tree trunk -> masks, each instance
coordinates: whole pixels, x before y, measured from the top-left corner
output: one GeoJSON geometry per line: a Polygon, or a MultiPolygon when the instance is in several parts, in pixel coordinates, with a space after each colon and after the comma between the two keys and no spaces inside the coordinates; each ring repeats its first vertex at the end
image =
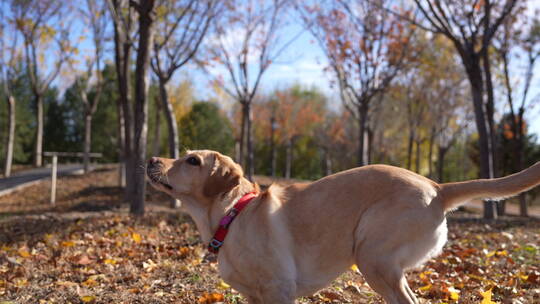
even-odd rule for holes
{"type": "Polygon", "coordinates": [[[290,139],[287,139],[286,148],[286,158],[285,177],[287,179],[291,178],[292,169],[293,155],[293,142],[292,138],[288,138],[290,139]]]}
{"type": "Polygon", "coordinates": [[[171,158],[175,159],[179,158],[179,152],[180,148],[179,137],[177,122],[174,110],[172,104],[168,100],[168,94],[166,88],[166,82],[161,77],[159,82],[160,90],[160,95],[162,103],[162,106],[165,111],[165,115],[167,123],[168,131],[169,154],[171,158]]]}
{"type": "Polygon", "coordinates": [[[6,139],[5,162],[4,173],[4,177],[8,177],[11,175],[11,171],[13,156],[13,152],[15,133],[16,119],[16,115],[15,98],[10,95],[7,97],[8,109],[8,133],[6,139]]]}
{"type": "Polygon", "coordinates": [[[522,193],[518,196],[519,200],[519,204],[520,216],[527,217],[528,217],[528,207],[525,193],[522,193]]]}
{"type": "Polygon", "coordinates": [[[124,148],[125,140],[125,133],[124,116],[122,108],[122,103],[119,97],[116,102],[117,108],[117,150],[119,167],[118,172],[118,183],[119,187],[126,187],[126,167],[124,154],[125,150],[124,148]]]}
{"type": "Polygon", "coordinates": [[[245,104],[246,110],[245,109],[246,121],[246,142],[247,154],[246,171],[248,180],[252,181],[254,173],[254,157],[253,150],[252,129],[251,106],[251,102],[245,104]]]}
{"type": "Polygon", "coordinates": [[[92,121],[92,115],[87,112],[85,115],[84,128],[85,132],[84,137],[84,145],[83,150],[84,154],[83,159],[83,163],[84,173],[88,173],[90,170],[90,157],[89,155],[91,151],[91,143],[92,121]]]}
{"type": "Polygon", "coordinates": [[[497,154],[496,144],[497,142],[497,138],[495,130],[494,113],[494,90],[492,80],[491,68],[490,64],[489,55],[489,49],[485,48],[482,55],[486,87],[486,110],[485,114],[488,127],[488,132],[490,137],[491,153],[492,174],[492,178],[498,177],[497,154]]]}
{"type": "Polygon", "coordinates": [[[39,93],[35,95],[36,117],[36,123],[37,121],[36,132],[35,144],[34,155],[34,167],[41,167],[43,163],[42,161],[43,143],[43,130],[44,124],[43,101],[43,94],[39,93]]]}
{"type": "Polygon", "coordinates": [[[368,105],[364,102],[358,106],[359,116],[358,114],[359,122],[358,145],[358,149],[357,153],[358,161],[357,166],[364,166],[368,164],[367,160],[366,149],[366,133],[368,117],[368,105]]]}
{"type": "Polygon", "coordinates": [[[272,116],[270,119],[270,125],[271,129],[270,138],[270,165],[271,163],[270,170],[270,176],[275,177],[276,175],[276,155],[275,134],[275,118],[272,114],[272,116]]]}
{"type": "Polygon", "coordinates": [[[414,135],[411,126],[411,129],[409,133],[407,151],[407,169],[410,170],[411,170],[412,166],[412,156],[414,139],[414,135]]]}
{"type": "Polygon", "coordinates": [[[153,139],[152,148],[152,155],[154,156],[158,156],[160,155],[160,151],[161,125],[161,107],[162,109],[161,102],[160,98],[156,99],[155,100],[155,126],[153,139]]]}
{"type": "Polygon", "coordinates": [[[133,160],[133,154],[134,150],[133,145],[133,114],[131,102],[129,97],[130,85],[129,68],[126,66],[126,73],[121,85],[122,89],[120,90],[121,94],[123,118],[125,130],[124,137],[125,142],[124,145],[124,151],[123,155],[124,157],[126,181],[125,196],[125,201],[131,201],[133,192],[133,180],[135,172],[135,166],[133,160]]]}
{"type": "Polygon", "coordinates": [[[235,162],[239,164],[241,164],[240,151],[240,145],[241,147],[240,141],[242,140],[236,139],[235,140],[235,149],[234,153],[235,162]]]}
{"type": "MultiPolygon", "coordinates": [[[[133,180],[135,173],[135,166],[133,162],[133,112],[130,99],[131,89],[130,90],[131,83],[130,76],[131,72],[130,68],[131,48],[131,44],[125,36],[130,35],[123,32],[129,30],[124,28],[124,24],[120,24],[114,19],[115,60],[118,84],[120,108],[118,119],[123,120],[119,122],[121,129],[123,126],[123,152],[119,155],[124,158],[120,161],[123,163],[125,180],[124,200],[130,202],[132,201],[134,181],[133,180]]],[[[129,7],[115,7],[119,12],[129,7]]]]}
{"type": "MultiPolygon", "coordinates": [[[[470,82],[475,114],[475,119],[477,130],[479,134],[480,156],[480,177],[487,179],[493,178],[493,147],[491,143],[491,135],[487,116],[484,109],[485,107],[483,96],[483,80],[481,71],[478,60],[475,63],[467,67],[468,78],[470,82]]],[[[484,201],[484,218],[489,219],[495,219],[495,214],[494,203],[491,201],[484,201]]]]}
{"type": "Polygon", "coordinates": [[[437,169],[437,174],[439,184],[444,182],[444,159],[447,151],[448,151],[446,147],[438,146],[438,150],[437,169]]]}
{"type": "Polygon", "coordinates": [[[495,208],[497,213],[497,216],[504,216],[506,213],[506,202],[505,200],[501,200],[501,201],[496,202],[495,208]]]}
{"type": "MultiPolygon", "coordinates": [[[[521,106],[518,113],[517,130],[514,137],[517,141],[516,150],[516,158],[517,156],[516,165],[516,172],[523,170],[525,166],[525,151],[524,153],[525,147],[525,140],[524,142],[525,137],[523,125],[523,119],[525,109],[521,106]]],[[[520,216],[528,217],[528,207],[525,193],[521,193],[519,196],[520,212],[520,216]]]]}
{"type": "MultiPolygon", "coordinates": [[[[164,111],[166,119],[168,131],[168,136],[169,154],[171,158],[176,159],[180,158],[180,147],[178,130],[176,116],[172,104],[169,102],[165,79],[161,78],[160,77],[159,82],[161,106],[165,111],[164,111]]],[[[181,204],[179,200],[172,198],[170,200],[170,208],[179,208],[181,204]]]]}
{"type": "Polygon", "coordinates": [[[239,160],[238,162],[245,170],[246,168],[245,150],[246,148],[246,135],[247,119],[245,102],[241,102],[242,107],[241,112],[241,118],[240,137],[238,155],[239,160]]]}
{"type": "Polygon", "coordinates": [[[416,140],[415,142],[416,146],[416,154],[415,165],[416,173],[420,174],[420,170],[421,146],[421,142],[420,140],[416,140]]]}
{"type": "Polygon", "coordinates": [[[370,128],[368,126],[367,131],[367,163],[370,164],[372,163],[373,151],[374,133],[374,131],[370,128]]]}
{"type": "Polygon", "coordinates": [[[332,174],[332,162],[328,148],[323,148],[323,174],[327,176],[332,174]]]}
{"type": "MultiPolygon", "coordinates": [[[[139,42],[136,63],[135,78],[135,87],[134,140],[134,165],[138,168],[145,168],[146,158],[148,112],[148,98],[149,82],[148,67],[149,69],[151,47],[153,39],[153,24],[152,13],[154,6],[154,0],[140,1],[138,5],[139,17],[139,42]]],[[[130,211],[134,215],[144,215],[145,191],[146,187],[145,170],[138,169],[135,173],[133,185],[133,197],[131,202],[130,211]]]]}
{"type": "Polygon", "coordinates": [[[434,133],[436,133],[432,131],[432,133],[430,136],[429,140],[428,157],[428,176],[431,180],[433,177],[433,150],[435,137],[434,133]]]}

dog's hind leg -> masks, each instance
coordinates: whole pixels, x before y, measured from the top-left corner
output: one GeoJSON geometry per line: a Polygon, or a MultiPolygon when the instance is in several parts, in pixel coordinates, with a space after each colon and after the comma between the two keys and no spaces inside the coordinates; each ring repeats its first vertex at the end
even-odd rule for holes
{"type": "Polygon", "coordinates": [[[391,261],[386,261],[378,257],[368,257],[358,253],[357,264],[360,270],[370,287],[383,296],[383,297],[388,304],[414,304],[418,303],[415,296],[412,293],[408,287],[404,274],[403,269],[396,265],[391,261]]]}
{"type": "Polygon", "coordinates": [[[419,304],[420,302],[416,297],[416,296],[409,286],[406,279],[405,274],[403,277],[403,282],[404,286],[406,289],[407,293],[412,300],[413,300],[415,304],[419,304]]]}

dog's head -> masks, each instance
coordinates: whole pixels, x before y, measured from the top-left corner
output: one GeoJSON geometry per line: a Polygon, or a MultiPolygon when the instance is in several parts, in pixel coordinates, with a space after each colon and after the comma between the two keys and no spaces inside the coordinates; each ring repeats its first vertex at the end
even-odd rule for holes
{"type": "Polygon", "coordinates": [[[240,166],[234,162],[231,158],[214,151],[204,150],[197,151],[188,151],[185,156],[175,160],[163,158],[153,157],[148,161],[147,168],[147,176],[153,186],[159,190],[165,192],[174,197],[180,199],[184,196],[212,199],[219,195],[229,192],[238,185],[243,177],[243,172],[240,166]]]}

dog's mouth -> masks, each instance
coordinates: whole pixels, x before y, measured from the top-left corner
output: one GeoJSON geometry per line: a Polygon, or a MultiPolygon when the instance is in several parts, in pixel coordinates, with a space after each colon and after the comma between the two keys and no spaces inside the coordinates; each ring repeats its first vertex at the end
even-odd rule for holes
{"type": "Polygon", "coordinates": [[[158,166],[148,166],[147,169],[147,175],[149,179],[153,184],[160,185],[167,189],[168,190],[173,190],[173,188],[170,184],[163,180],[164,178],[167,179],[167,178],[162,172],[160,167],[158,166]]]}

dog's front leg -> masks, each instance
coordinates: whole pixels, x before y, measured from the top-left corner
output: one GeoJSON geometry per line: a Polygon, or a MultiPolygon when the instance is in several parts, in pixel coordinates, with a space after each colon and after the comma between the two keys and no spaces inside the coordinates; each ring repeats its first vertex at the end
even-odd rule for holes
{"type": "Polygon", "coordinates": [[[281,303],[286,304],[295,304],[295,283],[292,281],[281,281],[279,282],[270,283],[264,286],[261,290],[261,294],[262,302],[260,303],[267,304],[281,303]]]}
{"type": "Polygon", "coordinates": [[[258,298],[260,297],[250,296],[246,296],[246,297],[248,304],[263,304],[262,299],[258,298]]]}
{"type": "Polygon", "coordinates": [[[284,304],[294,304],[295,302],[294,284],[284,283],[269,283],[263,287],[258,289],[257,295],[252,294],[250,295],[244,294],[249,304],[277,304],[275,303],[284,304]]]}

